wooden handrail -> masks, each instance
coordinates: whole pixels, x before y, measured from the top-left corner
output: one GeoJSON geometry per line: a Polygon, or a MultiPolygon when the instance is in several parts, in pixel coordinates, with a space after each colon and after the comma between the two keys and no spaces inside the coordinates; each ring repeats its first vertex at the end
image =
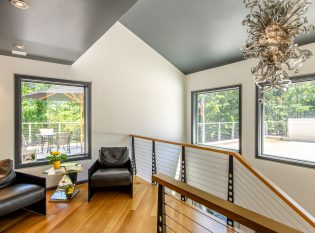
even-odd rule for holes
{"type": "Polygon", "coordinates": [[[130,137],[138,138],[158,142],[175,145],[182,146],[195,149],[217,153],[229,156],[230,155],[236,159],[250,172],[257,178],[266,186],[277,196],[289,206],[300,216],[306,221],[315,229],[315,218],[302,207],[287,194],[280,188],[263,174],[255,168],[248,162],[245,159],[242,155],[237,152],[226,150],[208,147],[190,144],[175,142],[154,138],[136,135],[131,134],[130,137]]]}
{"type": "Polygon", "coordinates": [[[213,195],[196,188],[189,185],[176,180],[168,176],[162,174],[158,174],[153,176],[153,181],[157,182],[158,184],[166,187],[184,196],[205,206],[210,209],[215,211],[235,221],[256,231],[261,232],[277,232],[296,233],[300,231],[278,222],[262,215],[239,206],[235,204],[217,197],[213,195]]]}
{"type": "Polygon", "coordinates": [[[214,152],[217,153],[228,155],[232,155],[234,152],[226,150],[219,149],[207,147],[200,146],[191,144],[187,144],[183,143],[169,141],[160,139],[147,137],[143,136],[135,135],[131,134],[130,137],[141,138],[139,139],[149,140],[153,141],[158,142],[175,145],[179,146],[183,146],[192,148],[197,149],[214,152]]]}

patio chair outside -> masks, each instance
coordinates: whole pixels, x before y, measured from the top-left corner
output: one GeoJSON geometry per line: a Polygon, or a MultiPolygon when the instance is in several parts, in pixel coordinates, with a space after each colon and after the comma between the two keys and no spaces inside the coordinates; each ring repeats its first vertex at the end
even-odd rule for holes
{"type": "Polygon", "coordinates": [[[63,147],[63,148],[67,153],[71,153],[71,149],[70,144],[72,132],[58,132],[60,133],[56,133],[56,140],[55,144],[57,147],[57,151],[60,151],[60,148],[63,147]]]}

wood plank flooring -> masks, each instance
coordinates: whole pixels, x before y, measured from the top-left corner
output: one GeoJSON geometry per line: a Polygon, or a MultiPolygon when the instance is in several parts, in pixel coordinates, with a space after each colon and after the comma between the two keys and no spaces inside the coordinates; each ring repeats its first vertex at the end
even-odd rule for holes
{"type": "MultiPolygon", "coordinates": [[[[105,233],[109,232],[122,233],[147,233],[156,232],[157,188],[136,176],[134,186],[134,199],[130,198],[128,193],[120,192],[99,192],[95,193],[91,201],[87,203],[87,184],[79,185],[81,191],[74,199],[67,203],[47,203],[47,216],[42,216],[23,210],[18,211],[8,215],[0,217],[0,232],[13,233],[44,233],[48,232],[69,233],[75,232],[86,233],[105,233]]],[[[47,201],[51,197],[52,191],[47,192],[47,201]]]]}

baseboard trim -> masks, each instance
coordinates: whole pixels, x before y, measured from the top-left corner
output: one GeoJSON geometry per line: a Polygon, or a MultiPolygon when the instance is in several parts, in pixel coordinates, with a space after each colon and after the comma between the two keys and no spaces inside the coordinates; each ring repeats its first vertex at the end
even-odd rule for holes
{"type": "MultiPolygon", "coordinates": [[[[81,180],[76,182],[77,185],[88,183],[88,182],[87,178],[86,180],[81,180]]],[[[55,186],[51,186],[46,188],[47,191],[55,190],[58,186],[56,184],[55,186]]]]}

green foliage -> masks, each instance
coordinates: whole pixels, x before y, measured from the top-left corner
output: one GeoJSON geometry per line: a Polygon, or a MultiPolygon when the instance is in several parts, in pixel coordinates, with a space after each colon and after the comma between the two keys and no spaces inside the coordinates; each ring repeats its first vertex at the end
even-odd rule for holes
{"type": "Polygon", "coordinates": [[[268,122],[268,134],[277,135],[281,135],[285,136],[287,131],[287,120],[290,118],[308,118],[315,117],[315,81],[309,81],[305,82],[295,83],[291,84],[287,92],[280,96],[277,96],[276,92],[272,92],[265,95],[267,100],[264,106],[264,120],[268,122]]]}
{"type": "MultiPolygon", "coordinates": [[[[295,83],[291,84],[289,90],[281,96],[276,91],[266,94],[267,101],[264,106],[264,121],[268,123],[268,133],[275,135],[286,135],[287,129],[287,120],[290,118],[315,118],[315,81],[307,81],[305,82],[295,83]]],[[[226,122],[239,122],[239,105],[238,90],[227,90],[225,91],[220,91],[198,94],[197,99],[198,103],[197,114],[197,123],[226,122]],[[201,98],[204,98],[205,108],[205,117],[201,116],[200,111],[201,98]]],[[[218,124],[207,125],[210,138],[215,138],[218,131],[218,124]]],[[[221,134],[223,134],[231,132],[231,124],[221,124],[221,134]]]]}
{"type": "MultiPolygon", "coordinates": [[[[73,101],[56,101],[48,99],[39,99],[23,98],[22,103],[22,118],[23,122],[76,122],[80,120],[80,103],[73,101]]],[[[43,91],[55,87],[55,85],[51,84],[40,83],[28,82],[22,82],[22,96],[28,94],[33,93],[37,91],[43,91]]]]}
{"type": "Polygon", "coordinates": [[[304,118],[315,117],[315,81],[310,82],[304,82],[291,84],[290,88],[286,93],[279,97],[278,97],[273,93],[269,93],[265,96],[268,99],[265,105],[265,121],[287,121],[288,118],[304,118]]]}
{"type": "Polygon", "coordinates": [[[208,123],[209,122],[239,122],[239,91],[235,89],[234,90],[230,90],[213,92],[201,94],[198,94],[198,123],[203,123],[203,118],[200,114],[200,103],[202,96],[204,97],[205,107],[205,117],[204,122],[208,123]]]}
{"type": "Polygon", "coordinates": [[[56,161],[61,161],[61,162],[65,161],[68,157],[68,155],[66,154],[62,154],[58,152],[51,152],[51,155],[50,155],[45,158],[49,159],[49,164],[53,164],[56,161]]]}

